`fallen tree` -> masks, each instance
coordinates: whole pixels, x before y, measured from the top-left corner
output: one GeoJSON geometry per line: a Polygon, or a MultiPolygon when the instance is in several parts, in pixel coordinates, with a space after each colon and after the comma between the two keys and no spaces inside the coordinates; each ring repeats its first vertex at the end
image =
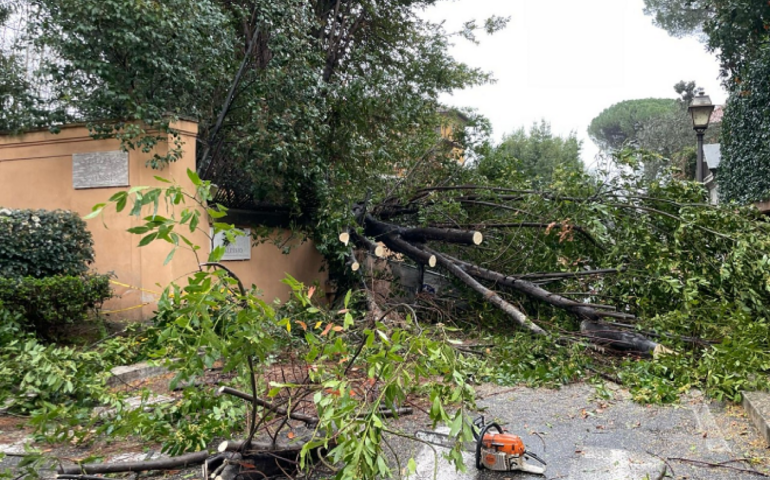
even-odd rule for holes
{"type": "MultiPolygon", "coordinates": [[[[227,406],[227,424],[203,411],[184,410],[185,422],[206,419],[211,439],[238,419],[249,418],[241,440],[223,445],[224,451],[250,452],[262,433],[269,435],[273,446],[293,431],[290,421],[316,426],[321,438],[312,438],[300,449],[299,462],[307,462],[313,449],[331,448],[327,460],[344,468],[345,478],[373,478],[389,471],[382,454],[383,418],[404,413],[411,391],[430,391],[432,420],[465,427],[463,406],[472,403],[476,365],[462,355],[505,355],[510,346],[475,352],[445,330],[444,322],[470,322],[481,332],[513,337],[522,350],[511,362],[497,362],[497,370],[523,367],[548,371],[563,344],[595,354],[610,351],[639,358],[674,352],[653,363],[633,363],[635,377],[605,374],[592,360],[568,358],[568,372],[558,377],[561,382],[573,380],[587,370],[635,387],[642,382],[640,400],[673,401],[680,383],[705,370],[705,382],[713,381],[714,363],[740,355],[753,355],[754,374],[764,368],[767,308],[770,292],[756,287],[770,282],[770,227],[752,210],[702,205],[700,187],[684,182],[639,186],[622,177],[601,182],[587,178],[547,192],[467,183],[429,188],[397,196],[370,197],[350,207],[349,226],[328,236],[337,247],[339,263],[352,272],[351,291],[344,287],[330,310],[323,307],[313,288],[287,277],[293,298],[277,311],[217,263],[224,251],[214,249],[185,287],[173,284],[159,302],[157,355],[184,357],[177,375],[185,381],[221,357],[224,371],[238,371],[237,384],[223,388],[215,398],[234,397],[247,403],[227,406]],[[418,279],[409,299],[377,290],[378,261],[415,265],[419,276],[432,267],[450,278],[453,298],[418,279]],[[295,350],[293,372],[270,372],[278,338],[295,350]],[[424,328],[433,313],[443,320],[433,327],[424,328]],[[462,406],[450,415],[443,403],[462,406]],[[463,304],[458,311],[444,309],[447,304],[463,304]],[[746,322],[748,310],[761,321],[746,322]],[[367,315],[355,315],[355,308],[369,310],[367,315]]],[[[131,230],[175,243],[158,235],[190,229],[191,209],[201,209],[216,217],[222,209],[204,203],[211,185],[189,172],[198,194],[188,196],[197,202],[164,218],[144,217],[145,224],[131,230]]],[[[178,195],[178,186],[115,195],[111,201],[120,210],[131,200],[136,215],[178,195]]],[[[746,370],[742,382],[730,382],[729,391],[750,381],[746,370]]],[[[216,227],[233,236],[233,227],[219,222],[216,227]]],[[[192,441],[177,447],[184,452],[192,441]]]]}
{"type": "MultiPolygon", "coordinates": [[[[478,183],[430,185],[384,197],[379,203],[363,202],[352,207],[356,225],[343,233],[358,248],[358,262],[364,252],[416,265],[420,272],[432,267],[449,276],[476,298],[475,304],[489,303],[518,328],[537,336],[586,342],[620,352],[649,356],[658,353],[719,343],[724,336],[724,319],[704,320],[713,317],[706,304],[710,302],[725,304],[727,291],[731,308],[739,308],[750,296],[752,305],[768,294],[750,287],[754,281],[761,285],[769,273],[763,268],[745,268],[753,262],[762,263],[769,247],[763,239],[769,227],[755,210],[705,205],[700,189],[673,179],[650,185],[638,174],[583,179],[552,190],[535,190],[515,182],[510,186],[491,184],[472,170],[455,175],[478,183]],[[671,322],[683,315],[698,319],[683,326],[671,322]],[[729,271],[752,272],[741,278],[729,275],[729,271]],[[387,251],[373,252],[377,246],[387,247],[387,251]]],[[[373,275],[359,270],[358,275],[373,275]]]]}

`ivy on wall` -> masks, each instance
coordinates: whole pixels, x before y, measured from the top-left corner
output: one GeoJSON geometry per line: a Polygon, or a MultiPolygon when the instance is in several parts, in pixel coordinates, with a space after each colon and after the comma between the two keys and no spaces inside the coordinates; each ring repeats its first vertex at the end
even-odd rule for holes
{"type": "Polygon", "coordinates": [[[770,49],[766,45],[755,58],[744,66],[742,74],[731,79],[731,92],[723,120],[722,161],[719,174],[720,194],[725,200],[732,200],[742,203],[762,201],[770,198],[770,49]]]}

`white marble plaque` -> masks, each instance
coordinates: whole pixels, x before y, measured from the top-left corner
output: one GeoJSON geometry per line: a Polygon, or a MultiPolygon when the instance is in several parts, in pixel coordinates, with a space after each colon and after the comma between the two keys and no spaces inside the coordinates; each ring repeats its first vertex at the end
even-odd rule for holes
{"type": "MultiPolygon", "coordinates": [[[[243,232],[245,234],[236,237],[234,243],[226,244],[227,242],[225,235],[221,232],[214,236],[213,247],[214,248],[225,245],[225,253],[221,260],[227,261],[238,260],[251,260],[251,243],[250,228],[237,228],[236,230],[243,232]]],[[[213,236],[213,227],[210,231],[213,236]]]]}
{"type": "Polygon", "coordinates": [[[73,189],[79,189],[114,187],[125,187],[129,185],[128,152],[119,151],[80,153],[72,155],[73,169],[73,189]]]}

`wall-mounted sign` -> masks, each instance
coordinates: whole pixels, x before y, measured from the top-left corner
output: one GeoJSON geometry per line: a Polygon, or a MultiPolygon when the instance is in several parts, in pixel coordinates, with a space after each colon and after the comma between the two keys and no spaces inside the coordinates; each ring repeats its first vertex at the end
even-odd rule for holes
{"type": "MultiPolygon", "coordinates": [[[[228,243],[224,233],[220,232],[214,236],[213,247],[225,246],[225,253],[221,260],[227,261],[238,260],[251,260],[251,237],[249,228],[239,228],[238,230],[244,233],[245,235],[237,236],[234,243],[228,243]]],[[[213,228],[211,228],[210,235],[213,235],[213,228]]]]}
{"type": "Polygon", "coordinates": [[[72,155],[73,189],[80,189],[112,187],[124,187],[129,186],[129,173],[128,152],[119,151],[80,153],[72,155]]]}

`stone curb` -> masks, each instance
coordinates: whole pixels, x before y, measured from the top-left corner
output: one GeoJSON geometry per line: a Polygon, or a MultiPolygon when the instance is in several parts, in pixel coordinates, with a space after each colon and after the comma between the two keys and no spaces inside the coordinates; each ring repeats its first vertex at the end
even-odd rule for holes
{"type": "Polygon", "coordinates": [[[770,393],[766,392],[742,392],[743,400],[742,404],[748,414],[750,419],[766,442],[770,445],[770,393]]]}
{"type": "Polygon", "coordinates": [[[142,362],[132,365],[115,367],[110,371],[111,375],[106,382],[108,386],[116,386],[129,383],[133,381],[146,379],[152,377],[164,374],[170,372],[165,366],[153,366],[146,362],[142,362]]]}

